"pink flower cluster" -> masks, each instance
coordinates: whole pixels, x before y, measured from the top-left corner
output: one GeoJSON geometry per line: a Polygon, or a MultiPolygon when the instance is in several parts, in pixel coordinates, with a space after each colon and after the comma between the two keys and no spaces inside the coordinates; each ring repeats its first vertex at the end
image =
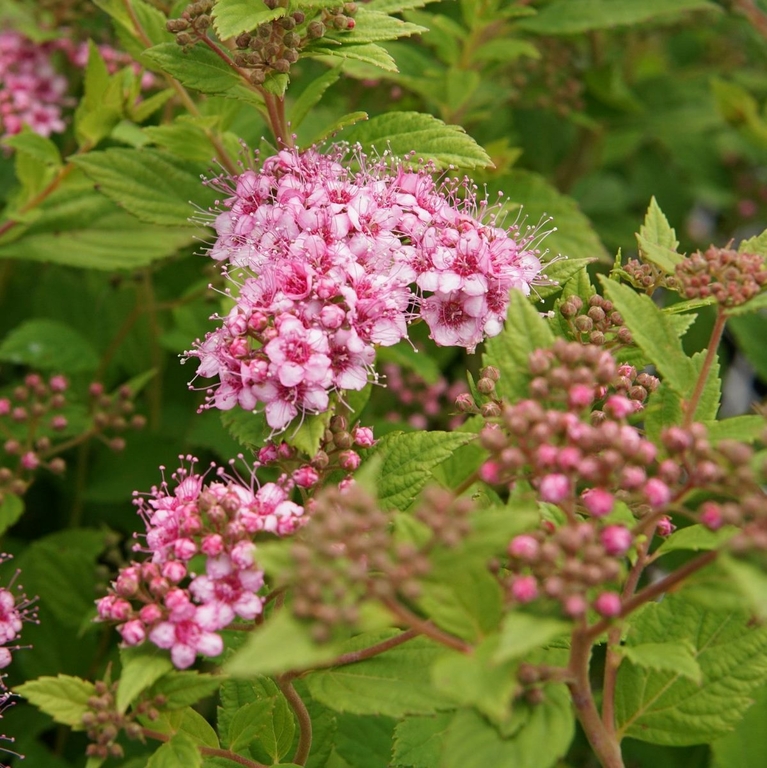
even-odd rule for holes
{"type": "MultiPolygon", "coordinates": [[[[23,624],[27,622],[37,623],[37,612],[34,599],[29,599],[18,586],[14,590],[14,583],[19,573],[18,570],[7,587],[0,588],[0,669],[4,669],[9,666],[12,660],[12,653],[21,647],[17,644],[11,645],[19,639],[23,624]]],[[[0,554],[0,562],[6,562],[12,556],[5,554],[0,554]]],[[[0,702],[4,701],[0,695],[0,702]]]]}
{"type": "Polygon", "coordinates": [[[34,42],[17,31],[9,30],[0,32],[0,136],[7,136],[19,133],[24,125],[28,125],[32,131],[46,137],[64,130],[65,126],[61,112],[66,102],[67,79],[55,71],[51,58],[56,45],[51,43],[42,44],[34,42]]]}
{"type": "Polygon", "coordinates": [[[172,476],[176,484],[172,491],[165,481],[145,498],[137,496],[136,502],[147,529],[145,544],[151,558],[143,563],[134,563],[122,569],[108,594],[97,603],[100,620],[119,622],[118,629],[126,645],[138,645],[148,639],[160,648],[169,649],[173,663],[179,668],[189,667],[198,655],[215,656],[223,651],[223,640],[217,632],[232,623],[237,617],[249,622],[261,613],[264,599],[257,594],[263,585],[263,574],[256,562],[255,535],[265,532],[281,536],[293,533],[303,522],[304,509],[288,499],[294,483],[285,477],[256,488],[218,470],[214,481],[206,482],[205,475],[194,472],[194,458],[186,457],[191,469],[180,468],[172,476]],[[192,569],[193,558],[204,562],[205,572],[198,575],[192,569]]]}
{"type": "Polygon", "coordinates": [[[348,149],[339,146],[332,155],[286,149],[235,178],[217,178],[213,183],[231,194],[215,221],[217,238],[208,255],[225,264],[223,272],[239,285],[234,306],[219,327],[187,355],[199,358],[197,374],[205,378],[219,377],[220,385],[209,392],[208,405],[227,410],[237,405],[250,411],[263,403],[268,424],[279,431],[299,414],[326,411],[332,391],[361,390],[371,378],[376,345],[391,346],[406,337],[409,322],[424,319],[436,344],[473,348],[485,338],[501,332],[512,288],[527,292],[542,268],[536,244],[541,235],[533,227],[522,233],[517,225],[502,229],[466,180],[435,183],[427,167],[412,171],[385,157],[370,166],[359,150],[354,154],[362,169],[356,173],[342,162],[348,149]]]}

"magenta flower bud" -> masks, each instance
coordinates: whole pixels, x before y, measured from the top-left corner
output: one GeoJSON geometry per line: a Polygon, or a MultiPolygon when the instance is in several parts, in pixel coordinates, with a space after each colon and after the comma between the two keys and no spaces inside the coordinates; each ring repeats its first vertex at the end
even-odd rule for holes
{"type": "Polygon", "coordinates": [[[258,452],[258,459],[261,464],[268,464],[273,462],[278,458],[277,448],[272,442],[262,448],[258,452]]]}
{"type": "Polygon", "coordinates": [[[29,374],[24,378],[25,383],[28,387],[33,388],[38,387],[42,382],[42,377],[38,374],[29,374]]]}
{"type": "Polygon", "coordinates": [[[232,563],[241,569],[247,569],[252,567],[255,563],[256,544],[251,541],[239,541],[232,549],[230,555],[232,563]]]}
{"type": "Polygon", "coordinates": [[[636,367],[624,363],[619,366],[617,370],[618,376],[627,378],[633,381],[636,376],[636,367]]]}
{"type": "Polygon", "coordinates": [[[208,557],[215,557],[224,551],[224,540],[216,533],[212,533],[203,539],[200,549],[204,555],[208,555],[208,557]]]}
{"type": "Polygon", "coordinates": [[[574,470],[578,467],[582,459],[582,454],[580,450],[572,446],[564,446],[559,452],[557,458],[557,465],[563,470],[574,470]]]}
{"type": "Polygon", "coordinates": [[[651,507],[656,510],[660,509],[666,506],[671,499],[671,492],[668,486],[663,482],[656,478],[652,478],[646,482],[644,489],[644,493],[651,507]]]}
{"type": "Polygon", "coordinates": [[[604,404],[604,411],[616,418],[625,418],[635,412],[637,404],[628,398],[620,395],[611,395],[604,404]]]}
{"type": "Polygon", "coordinates": [[[724,521],[722,515],[719,505],[713,502],[706,502],[701,506],[699,518],[701,523],[711,531],[715,531],[722,527],[724,521]]]}
{"type": "Polygon", "coordinates": [[[455,398],[455,406],[458,411],[462,413],[471,412],[475,410],[476,406],[473,396],[468,393],[462,393],[455,398]]]}
{"type": "Polygon", "coordinates": [[[190,539],[182,538],[176,540],[173,545],[173,549],[175,556],[181,560],[190,560],[197,552],[197,545],[190,539]]]}
{"type": "Polygon", "coordinates": [[[127,646],[134,646],[143,643],[146,638],[146,633],[144,625],[140,620],[133,620],[121,625],[117,628],[127,646]]]}
{"type": "Polygon", "coordinates": [[[265,329],[268,323],[268,319],[266,315],[259,311],[254,311],[248,321],[247,325],[248,331],[254,334],[258,334],[265,329]]]}
{"type": "Polygon", "coordinates": [[[120,598],[115,598],[111,605],[108,618],[113,620],[122,621],[128,618],[132,612],[132,607],[128,601],[120,598]]]}
{"type": "Polygon", "coordinates": [[[277,453],[279,457],[283,459],[287,459],[292,458],[294,452],[292,447],[286,442],[281,442],[277,448],[277,453]]]}
{"type": "Polygon", "coordinates": [[[346,317],[346,314],[342,307],[336,304],[331,304],[324,306],[320,312],[320,322],[326,329],[334,330],[338,329],[343,323],[346,317]]]}
{"type": "Polygon", "coordinates": [[[355,471],[359,466],[361,462],[360,456],[353,451],[343,451],[339,456],[339,463],[342,468],[347,471],[355,471]]]}
{"type": "Polygon", "coordinates": [[[160,620],[163,616],[163,610],[157,605],[153,603],[143,606],[139,612],[139,619],[146,625],[152,624],[160,620]]]}
{"type": "Polygon", "coordinates": [[[673,524],[668,516],[663,516],[658,522],[656,530],[658,535],[662,537],[666,537],[670,535],[676,528],[673,524]]]}
{"type": "Polygon", "coordinates": [[[39,457],[34,452],[30,451],[22,456],[20,460],[21,465],[24,469],[32,471],[39,467],[40,463],[39,457]]]}
{"type": "Polygon", "coordinates": [[[546,502],[557,504],[565,500],[571,492],[571,484],[569,478],[562,474],[552,474],[546,476],[540,481],[539,490],[542,500],[546,502]]]}
{"type": "Polygon", "coordinates": [[[51,428],[55,431],[61,431],[65,429],[68,425],[68,421],[66,417],[60,414],[55,416],[50,420],[51,428]]]}
{"type": "Polygon", "coordinates": [[[60,393],[65,391],[68,389],[69,383],[65,376],[61,375],[53,375],[49,381],[49,386],[52,391],[60,393]]]}
{"type": "Polygon", "coordinates": [[[563,603],[563,609],[566,615],[575,618],[581,616],[586,612],[587,604],[583,596],[579,594],[574,594],[566,597],[563,603]]]}
{"type": "Polygon", "coordinates": [[[89,393],[91,397],[99,397],[104,394],[105,389],[103,385],[99,382],[92,382],[89,386],[89,393]]]}
{"type": "Polygon", "coordinates": [[[604,489],[598,488],[592,488],[584,491],[581,495],[582,502],[589,513],[595,517],[600,518],[610,514],[614,507],[615,500],[613,495],[604,489]]]}
{"type": "Polygon", "coordinates": [[[600,539],[608,554],[615,556],[622,556],[628,551],[632,544],[632,535],[629,529],[620,525],[610,525],[603,529],[600,535],[600,539]]]}
{"type": "Polygon", "coordinates": [[[8,415],[11,410],[11,401],[7,398],[0,398],[0,416],[8,415]]]}
{"type": "Polygon", "coordinates": [[[235,358],[244,358],[248,356],[250,350],[248,342],[246,339],[240,337],[234,339],[229,346],[229,353],[235,358]]]}
{"type": "Polygon", "coordinates": [[[366,448],[371,447],[376,443],[373,431],[370,427],[355,427],[352,432],[354,441],[357,446],[366,448]]]}
{"type": "Polygon", "coordinates": [[[511,593],[515,600],[520,603],[528,603],[534,600],[538,595],[538,586],[536,580],[532,575],[520,576],[515,578],[511,586],[511,593]]]}
{"type": "Polygon", "coordinates": [[[161,571],[164,578],[173,583],[179,583],[187,574],[187,567],[181,562],[174,559],[163,564],[161,571]]]}
{"type": "Polygon", "coordinates": [[[26,420],[27,416],[27,410],[23,407],[19,406],[12,409],[11,418],[15,421],[20,423],[26,420]]]}
{"type": "Polygon", "coordinates": [[[492,461],[486,461],[480,468],[478,473],[480,478],[485,482],[491,484],[499,484],[501,481],[501,466],[498,462],[492,461]]]}
{"type": "Polygon", "coordinates": [[[132,597],[138,591],[140,574],[139,569],[135,566],[130,566],[122,570],[118,576],[114,584],[116,592],[123,597],[132,597]]]}
{"type": "Polygon", "coordinates": [[[632,466],[627,466],[621,471],[620,485],[623,490],[634,490],[640,487],[646,480],[646,471],[640,467],[632,466]]]}
{"type": "Polygon", "coordinates": [[[536,452],[536,459],[539,467],[549,467],[554,466],[558,456],[558,450],[556,446],[545,444],[539,447],[536,452]]]}
{"type": "Polygon", "coordinates": [[[643,464],[649,464],[653,462],[657,455],[657,449],[654,444],[646,440],[643,439],[637,451],[637,457],[643,464]]]}
{"type": "Polygon", "coordinates": [[[511,556],[530,562],[534,560],[538,555],[540,551],[540,544],[532,535],[519,535],[512,539],[508,547],[508,551],[511,556]]]}
{"type": "Polygon", "coordinates": [[[319,479],[319,475],[315,468],[308,465],[306,465],[299,468],[293,472],[292,477],[297,486],[304,488],[309,488],[315,485],[319,479]]]}
{"type": "Polygon", "coordinates": [[[573,384],[568,391],[568,400],[570,407],[579,409],[588,407],[594,402],[594,388],[584,384],[573,384]]]}
{"type": "Polygon", "coordinates": [[[674,426],[664,431],[661,435],[661,439],[668,450],[672,452],[681,452],[690,448],[693,442],[693,437],[689,432],[679,427],[674,426]]]}
{"type": "Polygon", "coordinates": [[[597,613],[606,618],[613,618],[619,615],[622,607],[620,597],[618,594],[611,592],[602,592],[596,599],[593,606],[597,613]]]}

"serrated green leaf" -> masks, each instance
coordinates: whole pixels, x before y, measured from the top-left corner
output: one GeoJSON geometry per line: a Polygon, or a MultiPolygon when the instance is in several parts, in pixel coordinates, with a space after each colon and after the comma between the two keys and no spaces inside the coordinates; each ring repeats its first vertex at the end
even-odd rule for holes
{"type": "MultiPolygon", "coordinates": [[[[694,414],[695,421],[710,421],[715,420],[721,403],[722,391],[722,381],[720,375],[720,367],[718,357],[715,357],[705,381],[703,390],[694,414]]],[[[702,372],[707,350],[703,350],[694,354],[691,359],[696,379],[702,372]]]]}
{"type": "Polygon", "coordinates": [[[670,323],[670,317],[663,314],[648,296],[636,292],[631,288],[599,275],[605,294],[613,303],[622,316],[636,343],[656,366],[670,386],[682,397],[687,397],[691,394],[695,379],[695,368],[693,363],[684,353],[678,334],[670,323]]]}
{"type": "Polygon", "coordinates": [[[341,63],[310,82],[295,101],[288,111],[288,119],[292,129],[297,129],[311,109],[321,100],[327,89],[337,82],[343,71],[341,63]]]}
{"type": "MultiPolygon", "coordinates": [[[[444,653],[444,648],[425,638],[419,637],[365,661],[311,673],[305,679],[312,697],[336,711],[370,715],[381,714],[396,718],[411,713],[428,713],[451,707],[450,700],[437,692],[429,681],[431,664],[444,653]]],[[[358,650],[392,636],[396,631],[388,630],[371,636],[358,636],[342,645],[342,652],[358,650]]]]}
{"type": "Polygon", "coordinates": [[[29,155],[43,164],[55,167],[61,167],[61,156],[58,148],[51,140],[32,131],[26,124],[20,133],[5,137],[2,141],[3,145],[29,155]]]}
{"type": "Polygon", "coordinates": [[[335,751],[351,766],[364,766],[364,768],[389,768],[391,759],[391,747],[396,720],[381,716],[360,716],[346,713],[337,715],[337,729],[335,735],[335,751]]]}
{"type": "Polygon", "coordinates": [[[497,729],[471,708],[457,712],[447,731],[439,768],[483,768],[491,766],[512,766],[516,768],[550,768],[567,750],[574,736],[574,718],[567,689],[564,685],[549,685],[544,688],[545,698],[544,703],[531,707],[522,703],[517,704],[520,716],[525,717],[524,724],[509,738],[503,738],[497,729]]]}
{"type": "Polygon", "coordinates": [[[251,449],[263,447],[271,432],[271,428],[267,424],[263,413],[255,413],[238,408],[220,413],[222,423],[232,437],[245,447],[251,449]]]}
{"type": "Polygon", "coordinates": [[[672,672],[689,679],[699,685],[702,681],[702,672],[695,655],[695,650],[689,640],[683,639],[672,642],[644,643],[645,644],[620,646],[618,652],[636,666],[664,672],[672,672]]]}
{"type": "Polygon", "coordinates": [[[754,615],[760,622],[764,622],[767,617],[767,575],[764,570],[756,565],[743,560],[736,559],[725,552],[719,559],[720,565],[730,577],[732,582],[746,599],[754,615]]]}
{"type": "Polygon", "coordinates": [[[14,688],[14,692],[23,697],[42,711],[51,716],[55,721],[69,726],[76,730],[83,730],[82,717],[88,709],[87,700],[95,694],[95,687],[91,682],[75,677],[61,674],[56,677],[43,677],[22,684],[14,688]]]}
{"type": "Polygon", "coordinates": [[[382,13],[392,14],[423,7],[428,4],[440,1],[438,0],[371,0],[368,4],[368,9],[382,13]]]}
{"type": "Polygon", "coordinates": [[[200,178],[205,169],[182,160],[167,152],[150,149],[128,149],[114,148],[99,152],[92,152],[72,159],[98,186],[99,190],[120,206],[141,220],[149,223],[180,227],[188,226],[198,227],[189,220],[195,212],[194,205],[204,208],[212,206],[215,199],[215,193],[202,185],[200,178]]]}
{"type": "Polygon", "coordinates": [[[749,253],[761,255],[767,257],[767,230],[761,233],[761,234],[741,241],[737,249],[739,253],[749,253]]]}
{"type": "Polygon", "coordinates": [[[767,754],[767,730],[763,727],[767,719],[767,688],[763,688],[758,694],[755,702],[732,732],[721,738],[714,741],[711,745],[711,749],[713,756],[712,768],[763,768],[765,754],[767,754]]]}
{"type": "Polygon", "coordinates": [[[403,719],[396,726],[392,757],[394,762],[398,766],[406,766],[410,768],[434,768],[439,765],[439,761],[445,736],[454,715],[450,712],[423,716],[411,716],[403,719]]]}
{"type": "Polygon", "coordinates": [[[566,284],[575,276],[582,273],[586,276],[586,281],[588,281],[588,275],[585,269],[587,265],[596,261],[598,259],[594,258],[576,259],[570,259],[564,258],[545,265],[542,272],[542,276],[553,283],[552,285],[544,285],[536,286],[535,291],[538,295],[544,298],[552,294],[558,293],[562,288],[566,284]]]}
{"type": "Polygon", "coordinates": [[[285,438],[287,443],[311,458],[316,455],[323,437],[333,415],[333,410],[329,409],[321,413],[302,416],[299,426],[293,432],[289,426],[285,438]]]}
{"type": "Polygon", "coordinates": [[[312,145],[321,145],[328,141],[335,140],[337,134],[343,129],[352,126],[361,121],[368,120],[368,113],[361,111],[346,114],[331,123],[331,125],[323,129],[313,138],[308,143],[312,145]]]}
{"type": "Polygon", "coordinates": [[[220,688],[224,680],[223,676],[203,673],[192,670],[178,671],[174,670],[161,676],[152,686],[148,694],[150,698],[161,695],[164,699],[163,710],[168,711],[187,707],[212,694],[220,688]]]}
{"type": "Polygon", "coordinates": [[[72,374],[87,371],[94,371],[98,365],[99,358],[89,341],[76,331],[62,322],[42,318],[26,321],[9,333],[0,345],[0,360],[18,365],[25,365],[38,370],[59,372],[72,374]]]}
{"type": "Polygon", "coordinates": [[[544,617],[540,617],[518,612],[509,612],[503,620],[498,644],[493,659],[499,662],[523,657],[532,651],[550,644],[554,639],[568,633],[571,629],[570,623],[544,617]]]}
{"type": "Polygon", "coordinates": [[[232,717],[228,731],[229,748],[238,753],[256,741],[258,751],[267,754],[272,763],[276,763],[288,753],[293,742],[295,724],[292,713],[284,697],[278,690],[277,695],[245,704],[232,717]]]}
{"type": "Polygon", "coordinates": [[[139,715],[138,719],[144,726],[171,737],[175,734],[182,733],[196,745],[214,748],[219,748],[220,744],[215,730],[202,715],[190,707],[171,711],[161,711],[158,718],[151,720],[145,715],[139,715]]]}
{"type": "Polygon", "coordinates": [[[767,308],[767,291],[763,291],[744,303],[727,309],[727,317],[736,317],[741,316],[767,308]]]}
{"type": "Polygon", "coordinates": [[[243,32],[253,31],[258,26],[282,17],[287,13],[286,8],[278,7],[272,10],[254,4],[248,0],[218,0],[215,5],[213,11],[214,26],[220,39],[225,40],[236,36],[243,32]]]}
{"type": "Polygon", "coordinates": [[[633,0],[555,0],[539,10],[537,16],[520,21],[518,26],[526,31],[544,35],[571,35],[599,29],[607,29],[650,21],[675,21],[678,15],[685,12],[701,10],[720,10],[716,4],[707,0],[644,0],[638,3],[633,0]]]}
{"type": "Polygon", "coordinates": [[[116,705],[119,713],[124,713],[130,704],[137,698],[140,693],[149,687],[172,669],[173,665],[167,653],[153,646],[146,645],[133,648],[126,648],[121,650],[122,671],[120,677],[116,698],[116,705]]]}
{"type": "Polygon", "coordinates": [[[675,266],[683,260],[683,256],[675,251],[679,245],[674,228],[670,227],[668,221],[658,205],[656,199],[652,197],[646,216],[639,232],[636,236],[640,252],[644,259],[652,263],[667,274],[674,274],[675,266]]]}
{"type": "Polygon", "coordinates": [[[475,648],[472,654],[468,655],[455,652],[450,653],[437,660],[432,667],[432,681],[436,689],[458,705],[472,706],[495,723],[500,723],[508,719],[511,705],[518,682],[516,678],[516,662],[501,661],[497,659],[498,637],[492,636],[475,648]]]}
{"type": "Polygon", "coordinates": [[[638,646],[648,643],[691,643],[694,657],[701,669],[703,681],[699,686],[676,671],[650,671],[625,661],[620,666],[616,690],[616,720],[619,734],[654,743],[678,746],[708,742],[725,733],[737,722],[749,705],[751,693],[767,679],[767,628],[750,626],[748,614],[728,611],[707,611],[687,600],[683,592],[677,595],[668,595],[659,603],[650,603],[631,624],[626,645],[638,646]]]}
{"type": "Polygon", "coordinates": [[[669,552],[682,550],[693,551],[707,551],[718,549],[739,530],[732,526],[726,526],[717,531],[712,531],[701,525],[696,524],[681,529],[672,533],[661,545],[657,550],[657,554],[665,554],[669,552]]]}
{"type": "Polygon", "coordinates": [[[392,433],[383,437],[371,451],[371,455],[382,458],[377,485],[379,502],[382,508],[405,510],[412,502],[431,477],[431,470],[449,456],[453,450],[474,440],[476,435],[466,433],[434,431],[430,432],[392,433]]]}
{"type": "Polygon", "coordinates": [[[0,535],[4,533],[20,519],[24,511],[24,504],[23,500],[20,496],[7,492],[3,494],[3,498],[0,504],[0,535]]]}
{"type": "Polygon", "coordinates": [[[218,56],[206,46],[197,45],[186,51],[174,43],[162,43],[147,50],[144,56],[163,71],[171,75],[185,86],[207,94],[219,94],[243,99],[252,103],[260,103],[260,99],[255,92],[246,87],[242,78],[218,56]]]}
{"type": "Polygon", "coordinates": [[[177,733],[154,753],[147,763],[147,768],[200,768],[202,764],[202,756],[192,739],[186,733],[177,733]]]}
{"type": "Polygon", "coordinates": [[[490,157],[461,127],[446,124],[431,115],[413,112],[394,112],[377,116],[343,133],[343,138],[353,143],[358,142],[367,150],[376,149],[381,152],[388,148],[396,156],[403,157],[414,151],[417,157],[432,159],[443,166],[457,166],[465,168],[485,167],[491,164],[490,157]]]}
{"type": "Polygon", "coordinates": [[[511,402],[527,396],[530,376],[528,362],[530,354],[537,349],[550,347],[554,341],[554,336],[548,323],[533,306],[528,298],[518,291],[512,291],[505,327],[501,334],[486,341],[483,365],[497,367],[501,376],[495,387],[499,396],[511,402]]]}
{"type": "Polygon", "coordinates": [[[305,669],[332,659],[338,654],[338,649],[329,645],[318,646],[310,639],[308,629],[294,619],[284,610],[272,616],[259,628],[251,632],[243,645],[224,666],[224,672],[236,678],[251,678],[261,675],[279,674],[294,669],[305,669]]]}
{"type": "Polygon", "coordinates": [[[755,415],[743,415],[715,421],[704,422],[707,429],[709,439],[714,443],[726,439],[734,439],[750,443],[759,439],[767,425],[764,417],[755,415]]]}
{"type": "Polygon", "coordinates": [[[379,45],[371,43],[365,44],[337,46],[329,45],[315,45],[307,55],[323,58],[328,57],[345,60],[350,59],[366,63],[389,72],[398,72],[396,62],[386,49],[379,45]]]}
{"type": "Polygon", "coordinates": [[[326,39],[333,39],[343,44],[356,44],[388,41],[423,33],[428,32],[427,28],[390,16],[386,13],[371,10],[359,5],[354,17],[355,25],[353,29],[340,32],[330,29],[326,35],[326,39]]]}

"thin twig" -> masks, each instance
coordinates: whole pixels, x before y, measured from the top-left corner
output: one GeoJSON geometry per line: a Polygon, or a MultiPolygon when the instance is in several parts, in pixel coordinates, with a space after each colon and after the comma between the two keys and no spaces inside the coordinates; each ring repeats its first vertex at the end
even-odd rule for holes
{"type": "Polygon", "coordinates": [[[465,654],[470,654],[474,647],[457,637],[444,631],[428,620],[419,617],[393,598],[382,598],[381,603],[402,622],[419,633],[441,644],[465,654]]]}
{"type": "Polygon", "coordinates": [[[305,765],[310,753],[312,742],[312,722],[308,711],[302,699],[291,683],[291,675],[289,673],[275,678],[276,682],[297,718],[299,729],[299,741],[292,762],[301,766],[305,765]]]}
{"type": "MultiPolygon", "coordinates": [[[[229,750],[197,745],[197,748],[202,755],[209,757],[221,757],[248,768],[267,768],[264,764],[258,762],[245,757],[229,750]]],[[[142,727],[142,733],[144,737],[167,743],[173,736],[142,727]]]]}

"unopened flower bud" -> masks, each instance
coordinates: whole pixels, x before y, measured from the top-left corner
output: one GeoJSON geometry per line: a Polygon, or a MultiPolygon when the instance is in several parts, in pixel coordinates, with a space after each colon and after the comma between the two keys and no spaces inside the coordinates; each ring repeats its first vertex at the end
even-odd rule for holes
{"type": "Polygon", "coordinates": [[[619,615],[621,610],[621,600],[618,594],[611,592],[604,592],[598,596],[594,603],[594,609],[602,616],[606,618],[613,618],[619,615]]]}

